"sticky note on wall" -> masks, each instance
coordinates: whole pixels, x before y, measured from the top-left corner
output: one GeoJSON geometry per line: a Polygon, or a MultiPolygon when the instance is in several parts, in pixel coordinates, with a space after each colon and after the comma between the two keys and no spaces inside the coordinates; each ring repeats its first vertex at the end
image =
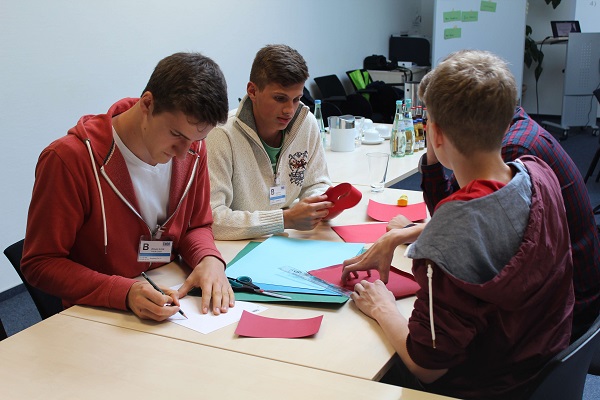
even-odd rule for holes
{"type": "Polygon", "coordinates": [[[444,29],[444,40],[461,38],[461,28],[456,27],[454,28],[450,28],[444,29]]]}

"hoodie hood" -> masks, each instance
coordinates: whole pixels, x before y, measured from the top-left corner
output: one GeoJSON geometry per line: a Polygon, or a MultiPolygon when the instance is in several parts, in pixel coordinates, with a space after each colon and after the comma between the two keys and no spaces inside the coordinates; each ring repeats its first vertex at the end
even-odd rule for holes
{"type": "Polygon", "coordinates": [[[517,172],[511,181],[501,189],[489,195],[468,201],[451,201],[440,206],[418,240],[407,248],[406,255],[412,259],[432,260],[461,289],[482,300],[508,310],[515,310],[527,303],[544,283],[556,259],[562,257],[551,243],[540,242],[542,238],[552,237],[553,224],[543,222],[549,212],[544,207],[543,199],[548,173],[544,170],[550,168],[542,161],[537,159],[524,164],[520,161],[509,163],[517,172]],[[527,265],[536,265],[535,273],[523,277],[523,268],[527,265]]]}

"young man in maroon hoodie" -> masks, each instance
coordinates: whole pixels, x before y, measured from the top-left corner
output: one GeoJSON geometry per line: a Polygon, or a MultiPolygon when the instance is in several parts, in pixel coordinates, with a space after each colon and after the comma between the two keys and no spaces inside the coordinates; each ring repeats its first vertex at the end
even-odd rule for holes
{"type": "Polygon", "coordinates": [[[414,243],[407,248],[406,256],[413,259],[412,271],[419,286],[411,318],[407,320],[399,313],[392,295],[381,281],[357,283],[352,298],[360,310],[377,321],[401,360],[397,384],[460,398],[511,399],[527,398],[528,386],[548,360],[569,345],[574,301],[571,251],[568,225],[559,183],[551,168],[541,159],[528,155],[507,163],[501,157],[502,140],[511,122],[517,94],[515,81],[505,61],[486,51],[459,51],[441,62],[421,83],[420,94],[429,111],[428,142],[440,163],[454,172],[460,189],[437,204],[434,215],[414,243]]]}

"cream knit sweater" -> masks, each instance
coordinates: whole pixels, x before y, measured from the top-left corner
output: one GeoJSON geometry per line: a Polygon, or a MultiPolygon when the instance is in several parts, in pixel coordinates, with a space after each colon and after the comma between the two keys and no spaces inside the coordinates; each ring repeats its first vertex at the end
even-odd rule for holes
{"type": "Polygon", "coordinates": [[[324,153],[316,120],[307,106],[301,104],[289,125],[282,146],[276,168],[279,185],[285,185],[286,191],[285,203],[277,205],[270,205],[269,194],[271,187],[275,186],[276,176],[273,171],[269,157],[257,134],[253,114],[251,100],[246,96],[242,101],[239,108],[230,112],[228,120],[225,125],[219,126],[212,130],[206,140],[211,190],[211,204],[213,215],[213,232],[216,240],[237,240],[284,232],[283,208],[288,208],[298,199],[324,193],[331,184],[329,177],[324,153]]]}

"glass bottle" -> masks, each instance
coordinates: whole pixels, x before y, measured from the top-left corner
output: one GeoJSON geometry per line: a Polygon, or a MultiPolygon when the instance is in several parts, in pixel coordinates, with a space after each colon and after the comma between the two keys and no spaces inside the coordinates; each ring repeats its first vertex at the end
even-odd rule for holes
{"type": "Polygon", "coordinates": [[[394,119],[391,132],[390,141],[390,153],[391,157],[402,157],[405,155],[406,143],[406,137],[401,125],[402,117],[402,113],[396,113],[394,119]]]}
{"type": "Polygon", "coordinates": [[[415,135],[414,126],[411,109],[412,105],[412,99],[406,99],[405,102],[404,113],[403,117],[406,142],[405,153],[406,155],[410,155],[414,153],[415,135]]]}
{"type": "Polygon", "coordinates": [[[317,121],[319,130],[320,132],[320,136],[323,147],[324,148],[326,148],[326,132],[324,127],[324,123],[322,114],[321,105],[321,100],[315,100],[315,104],[314,115],[317,121]]]}
{"type": "Polygon", "coordinates": [[[402,100],[396,100],[396,105],[395,114],[400,113],[402,113],[402,104],[403,104],[402,100]]]}

